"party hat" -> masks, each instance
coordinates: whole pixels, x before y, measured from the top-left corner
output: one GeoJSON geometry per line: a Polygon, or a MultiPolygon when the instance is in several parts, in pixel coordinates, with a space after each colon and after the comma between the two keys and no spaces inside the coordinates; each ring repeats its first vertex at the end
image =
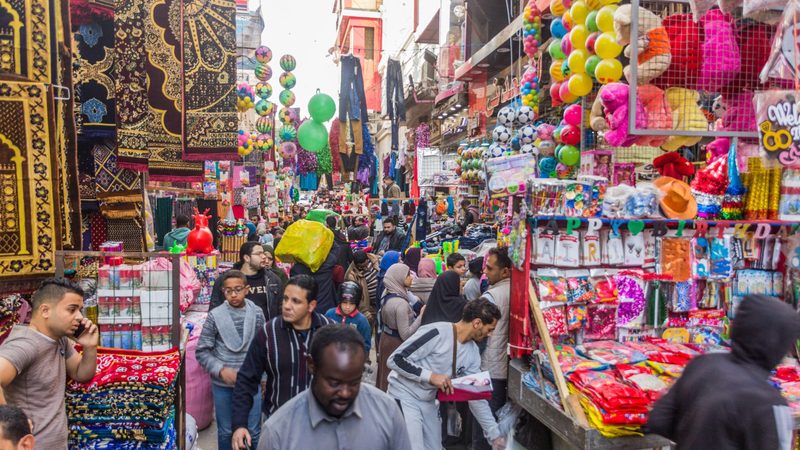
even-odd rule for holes
{"type": "Polygon", "coordinates": [[[726,220],[740,220],[744,218],[744,196],[746,189],[741,179],[738,167],[737,158],[736,140],[733,140],[730,147],[727,158],[728,170],[728,186],[723,197],[721,212],[721,217],[726,220]]]}

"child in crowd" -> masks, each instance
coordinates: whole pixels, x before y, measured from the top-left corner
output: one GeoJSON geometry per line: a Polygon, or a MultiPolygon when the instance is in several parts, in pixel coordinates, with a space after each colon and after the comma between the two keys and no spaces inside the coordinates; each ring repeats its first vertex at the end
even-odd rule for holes
{"type": "Polygon", "coordinates": [[[362,294],[361,287],[356,283],[352,281],[345,281],[341,286],[340,302],[338,307],[332,308],[327,311],[326,316],[337,323],[348,325],[357,329],[364,339],[366,355],[368,355],[371,347],[371,328],[368,320],[362,313],[358,311],[358,304],[362,298],[362,294]]]}
{"type": "MultiPolygon", "coordinates": [[[[223,274],[217,282],[222,284],[222,289],[226,302],[209,312],[197,345],[196,358],[199,364],[211,375],[213,397],[217,427],[218,450],[230,450],[232,435],[231,424],[233,390],[239,369],[243,363],[251,341],[257,332],[266,323],[262,309],[246,298],[249,289],[246,276],[239,270],[229,270],[223,274]]],[[[259,437],[261,424],[261,391],[254,396],[253,406],[250,413],[248,426],[254,448],[256,448],[259,437]]]]}
{"type": "Polygon", "coordinates": [[[470,275],[469,278],[464,287],[464,295],[468,301],[477,300],[483,292],[481,279],[483,271],[483,257],[478,257],[469,262],[468,266],[470,275]]]}
{"type": "Polygon", "coordinates": [[[466,259],[462,254],[458,253],[452,253],[446,257],[446,264],[447,270],[455,271],[461,278],[466,274],[468,269],[466,259]]]}

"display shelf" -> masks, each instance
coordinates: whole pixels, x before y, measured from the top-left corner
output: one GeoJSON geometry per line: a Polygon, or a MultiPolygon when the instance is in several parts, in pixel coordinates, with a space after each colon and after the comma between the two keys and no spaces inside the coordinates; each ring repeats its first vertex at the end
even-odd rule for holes
{"type": "Polygon", "coordinates": [[[647,435],[640,437],[624,437],[609,439],[604,437],[595,429],[579,425],[563,411],[552,404],[535,392],[527,388],[522,382],[522,376],[528,369],[527,365],[521,360],[512,360],[509,367],[508,376],[508,398],[528,412],[551,431],[553,439],[554,448],[565,449],[608,450],[634,450],[662,448],[668,450],[671,446],[670,441],[660,436],[654,435],[647,435]],[[556,441],[561,441],[561,445],[556,445],[556,441]]]}
{"type": "Polygon", "coordinates": [[[693,227],[697,223],[701,223],[708,224],[709,228],[721,225],[727,227],[734,227],[738,225],[765,224],[772,226],[800,226],[800,222],[794,221],[770,220],[680,220],[661,218],[637,219],[618,219],[602,217],[603,218],[592,218],[565,216],[555,216],[537,215],[529,218],[530,222],[555,220],[558,221],[566,221],[570,219],[576,219],[585,224],[590,219],[599,219],[604,224],[609,224],[616,223],[625,224],[634,221],[640,221],[646,224],[659,223],[663,223],[668,225],[677,226],[683,223],[685,227],[693,227]]]}

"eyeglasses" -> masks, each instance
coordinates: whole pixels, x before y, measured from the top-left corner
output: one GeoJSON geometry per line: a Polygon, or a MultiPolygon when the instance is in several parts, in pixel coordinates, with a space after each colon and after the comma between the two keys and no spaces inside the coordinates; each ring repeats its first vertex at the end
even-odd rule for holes
{"type": "Polygon", "coordinates": [[[226,295],[236,294],[237,295],[244,291],[245,291],[249,288],[245,287],[238,287],[236,288],[224,288],[223,287],[222,292],[226,295]]]}
{"type": "Polygon", "coordinates": [[[250,257],[255,256],[263,256],[267,253],[263,251],[260,252],[255,252],[251,253],[250,257]]]}

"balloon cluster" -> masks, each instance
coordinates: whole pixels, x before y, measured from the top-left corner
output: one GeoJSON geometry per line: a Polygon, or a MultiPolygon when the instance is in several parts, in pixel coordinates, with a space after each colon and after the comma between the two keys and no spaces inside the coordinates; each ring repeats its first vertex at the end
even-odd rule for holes
{"type": "Polygon", "coordinates": [[[539,76],[537,70],[535,56],[538,51],[541,40],[541,12],[536,5],[535,0],[529,0],[523,11],[523,33],[524,51],[529,58],[529,64],[522,76],[521,92],[523,105],[532,108],[535,115],[538,116],[539,110],[539,76]]]}
{"type": "Polygon", "coordinates": [[[316,153],[325,149],[328,145],[328,132],[324,124],[334,116],[336,109],[335,101],[328,95],[318,91],[309,101],[308,108],[311,119],[303,122],[300,126],[297,133],[298,141],[303,148],[311,152],[316,153]]]}
{"type": "Polygon", "coordinates": [[[472,143],[470,144],[462,144],[458,149],[458,155],[456,158],[456,166],[455,170],[456,174],[460,176],[463,181],[486,181],[486,174],[484,170],[484,154],[488,151],[489,143],[480,144],[472,143]]]}
{"type": "Polygon", "coordinates": [[[255,144],[253,137],[249,132],[240,129],[238,132],[238,145],[237,149],[239,155],[243,157],[249,155],[253,151],[255,144]]]}
{"type": "Polygon", "coordinates": [[[580,152],[579,147],[581,139],[580,125],[582,118],[582,109],[580,105],[576,104],[568,106],[564,111],[564,116],[562,122],[555,129],[553,133],[553,137],[557,145],[555,149],[555,155],[559,162],[569,167],[577,166],[580,162],[580,152]]]}
{"type": "Polygon", "coordinates": [[[291,89],[296,86],[296,77],[292,72],[296,67],[296,61],[294,57],[290,55],[283,55],[280,59],[280,66],[284,71],[279,77],[279,82],[283,89],[279,95],[279,101],[283,106],[278,114],[278,120],[283,124],[278,131],[278,135],[283,142],[291,141],[297,138],[297,130],[295,124],[298,118],[294,114],[290,108],[294,105],[296,98],[291,89]]]}
{"type": "Polygon", "coordinates": [[[237,111],[243,113],[255,106],[254,100],[255,98],[254,91],[252,87],[246,83],[242,81],[237,87],[237,100],[236,104],[237,108],[237,111]]]}
{"type": "Polygon", "coordinates": [[[623,75],[622,64],[617,58],[623,49],[617,42],[617,37],[614,31],[614,16],[619,0],[551,0],[551,12],[557,16],[550,24],[550,29],[553,39],[547,50],[553,60],[548,70],[553,81],[549,89],[553,104],[572,103],[591,92],[595,80],[601,84],[618,81],[623,75]]]}

